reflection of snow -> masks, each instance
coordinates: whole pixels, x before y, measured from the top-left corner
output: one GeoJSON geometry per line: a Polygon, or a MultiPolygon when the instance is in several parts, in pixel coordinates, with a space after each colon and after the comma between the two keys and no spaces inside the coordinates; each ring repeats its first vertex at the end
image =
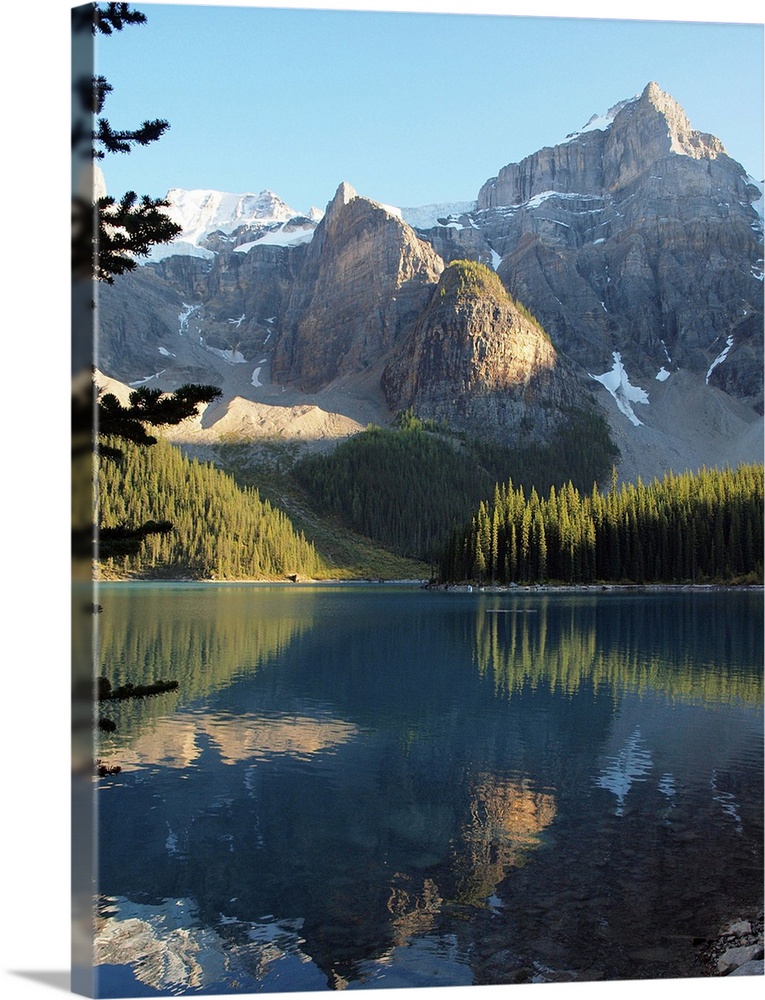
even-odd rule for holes
{"type": "Polygon", "coordinates": [[[147,905],[116,897],[98,918],[95,945],[95,965],[130,965],[138,982],[164,992],[176,993],[209,989],[213,984],[224,983],[234,991],[237,981],[261,981],[283,974],[287,964],[293,977],[301,972],[299,989],[319,988],[321,978],[303,947],[302,918],[276,920],[265,918],[256,923],[221,913],[215,925],[201,926],[195,904],[189,899],[166,899],[156,905],[147,905]],[[219,928],[235,925],[240,932],[235,941],[229,931],[222,935],[219,928]]]}
{"type": "MultiPolygon", "coordinates": [[[[364,959],[358,963],[360,981],[368,989],[384,988],[405,990],[414,987],[455,987],[472,985],[474,980],[467,957],[455,934],[433,933],[410,938],[405,945],[394,946],[374,959],[364,959]]],[[[332,972],[334,989],[344,989],[350,984],[336,972],[332,972]]]]}
{"type": "Polygon", "coordinates": [[[641,388],[631,385],[621,360],[620,352],[613,352],[614,363],[611,370],[600,375],[594,375],[590,373],[590,377],[604,385],[614,398],[620,411],[626,415],[634,425],[639,426],[643,424],[633,411],[632,404],[636,403],[649,404],[648,394],[641,388]]]}
{"type": "Polygon", "coordinates": [[[179,854],[178,841],[178,836],[172,829],[169,823],[166,823],[169,832],[165,844],[166,849],[169,854],[174,855],[179,854]]]}
{"type": "Polygon", "coordinates": [[[672,774],[664,773],[660,779],[658,787],[660,792],[669,798],[674,798],[677,790],[674,778],[672,774]]]}
{"type": "Polygon", "coordinates": [[[713,793],[713,800],[722,806],[723,812],[734,820],[736,825],[736,832],[740,833],[742,830],[742,822],[738,804],[734,796],[731,792],[720,790],[717,786],[718,777],[716,769],[712,775],[710,783],[713,793]]]}
{"type": "Polygon", "coordinates": [[[637,728],[616,757],[608,758],[608,762],[596,782],[596,786],[612,792],[617,798],[616,815],[623,815],[626,797],[635,782],[643,779],[653,767],[653,762],[649,751],[644,747],[640,732],[637,728]]]}

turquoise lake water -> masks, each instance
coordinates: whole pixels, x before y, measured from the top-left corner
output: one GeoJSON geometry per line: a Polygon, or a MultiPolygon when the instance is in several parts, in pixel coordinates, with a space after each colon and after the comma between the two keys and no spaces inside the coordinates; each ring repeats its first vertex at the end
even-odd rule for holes
{"type": "Polygon", "coordinates": [[[177,679],[178,691],[139,701],[101,704],[117,730],[100,735],[99,757],[121,773],[95,780],[99,837],[96,956],[99,994],[106,997],[629,979],[699,976],[698,945],[727,919],[763,905],[763,601],[761,592],[455,593],[382,585],[275,586],[144,583],[101,585],[97,618],[99,670],[115,684],[177,679]]]}

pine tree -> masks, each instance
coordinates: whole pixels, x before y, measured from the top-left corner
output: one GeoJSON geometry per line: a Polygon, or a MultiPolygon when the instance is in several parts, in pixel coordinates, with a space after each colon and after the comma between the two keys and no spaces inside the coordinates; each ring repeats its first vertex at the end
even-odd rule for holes
{"type": "MultiPolygon", "coordinates": [[[[135,258],[147,255],[153,245],[169,241],[182,230],[162,210],[169,206],[166,201],[129,191],[119,198],[104,196],[94,202],[80,195],[72,200],[72,274],[79,279],[90,277],[112,284],[115,276],[137,267],[135,258]]],[[[160,139],[170,127],[165,119],[146,120],[137,128],[115,130],[102,113],[107,99],[113,88],[102,75],[80,76],[73,83],[73,109],[72,148],[75,164],[83,165],[104,158],[107,153],[129,153],[135,145],[145,146],[160,139]]],[[[124,3],[110,3],[104,7],[95,3],[72,10],[72,35],[86,34],[110,36],[127,26],[147,23],[145,15],[124,3]]]]}
{"type": "MultiPolygon", "coordinates": [[[[155,390],[139,389],[130,396],[130,407],[123,407],[113,395],[98,396],[91,376],[75,386],[72,398],[72,447],[75,466],[73,473],[73,555],[89,559],[93,543],[110,547],[113,555],[132,552],[136,544],[151,534],[168,534],[167,522],[151,520],[128,529],[122,524],[101,532],[98,542],[93,537],[94,515],[88,489],[91,476],[80,473],[79,463],[87,461],[101,435],[150,446],[157,440],[146,431],[146,426],[176,424],[197,412],[199,404],[209,402],[221,393],[215,386],[185,385],[169,396],[155,390]]],[[[128,191],[119,201],[107,196],[95,202],[79,196],[73,198],[72,223],[72,272],[76,288],[93,279],[112,283],[115,277],[136,267],[135,257],[146,255],[154,244],[170,241],[180,230],[162,210],[167,203],[128,191]]],[[[170,125],[162,119],[144,122],[138,129],[114,131],[108,120],[100,116],[111,87],[104,77],[95,75],[74,79],[72,150],[75,163],[103,158],[108,153],[130,152],[134,144],[146,145],[160,138],[170,125]]],[[[111,3],[100,7],[95,3],[72,10],[73,37],[84,34],[109,36],[129,25],[145,24],[146,16],[125,3],[111,3]]],[[[102,445],[99,458],[120,460],[122,450],[114,444],[102,445]]]]}
{"type": "MultiPolygon", "coordinates": [[[[582,498],[571,482],[558,491],[551,487],[547,501],[541,500],[533,489],[527,503],[521,489],[514,491],[510,485],[495,491],[491,508],[483,501],[470,526],[452,543],[453,549],[473,550],[478,560],[491,551],[495,524],[497,532],[497,578],[500,582],[541,580],[548,578],[569,582],[590,582],[596,580],[647,582],[690,582],[748,577],[761,580],[763,568],[763,466],[740,466],[735,470],[702,470],[699,474],[668,475],[659,483],[616,486],[614,478],[611,491],[603,497],[595,485],[590,495],[582,498]]],[[[454,579],[448,575],[454,562],[441,560],[443,578],[454,579]]],[[[468,562],[467,567],[475,579],[478,562],[468,562]]]]}

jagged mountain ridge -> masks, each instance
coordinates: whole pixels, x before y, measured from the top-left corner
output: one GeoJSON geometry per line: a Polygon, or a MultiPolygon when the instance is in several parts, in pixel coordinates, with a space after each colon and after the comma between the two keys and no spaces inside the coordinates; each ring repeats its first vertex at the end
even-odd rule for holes
{"type": "MultiPolygon", "coordinates": [[[[394,364],[434,289],[444,264],[459,258],[483,262],[494,269],[508,290],[540,319],[556,349],[580,375],[582,392],[595,390],[619,433],[624,433],[605,390],[591,379],[609,371],[617,354],[634,382],[670,400],[675,383],[707,392],[714,385],[734,401],[746,425],[762,408],[762,221],[752,206],[762,194],[717,139],[693,131],[679,105],[652,83],[637,97],[621,103],[562,142],[505,167],[483,185],[475,202],[415,210],[384,207],[340,185],[333,219],[242,220],[242,227],[205,233],[206,259],[170,255],[126,277],[122,292],[109,290],[101,298],[101,367],[127,382],[149,374],[182,332],[192,356],[179,365],[184,375],[199,378],[208,361],[230,372],[236,363],[253,373],[252,386],[271,378],[287,387],[316,393],[340,378],[363,378],[378,391],[383,368],[394,364]]],[[[159,380],[172,388],[173,368],[169,365],[159,380]]],[[[388,406],[398,406],[397,395],[388,388],[388,406]]],[[[650,404],[636,425],[650,421],[650,404]]]]}
{"type": "Polygon", "coordinates": [[[358,196],[348,183],[342,183],[308,246],[303,267],[294,285],[280,329],[272,365],[272,376],[279,382],[295,383],[307,391],[315,391],[341,376],[369,369],[390,351],[426,305],[444,265],[439,255],[391,210],[358,196]]]}
{"type": "Polygon", "coordinates": [[[558,144],[505,167],[481,187],[475,212],[430,233],[431,241],[446,260],[469,253],[494,266],[512,295],[529,306],[563,351],[591,370],[619,351],[632,370],[649,379],[664,366],[705,371],[733,336],[725,367],[716,366],[711,381],[762,410],[762,220],[752,206],[763,194],[715,137],[693,131],[681,107],[652,82],[639,97],[616,106],[610,114],[558,144]]]}

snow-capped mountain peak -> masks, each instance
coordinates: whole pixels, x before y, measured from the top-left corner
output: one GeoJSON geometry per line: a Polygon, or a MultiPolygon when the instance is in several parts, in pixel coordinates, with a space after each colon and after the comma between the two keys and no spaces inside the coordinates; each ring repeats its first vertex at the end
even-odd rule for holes
{"type": "Polygon", "coordinates": [[[259,193],[232,194],[213,190],[187,190],[175,188],[169,191],[166,197],[170,205],[168,213],[174,222],[181,226],[183,231],[180,237],[184,242],[197,243],[210,233],[218,231],[229,234],[239,227],[251,223],[285,222],[299,214],[271,191],[265,189],[259,193]]]}
{"type": "Polygon", "coordinates": [[[165,195],[169,206],[166,210],[170,218],[181,227],[181,234],[169,243],[153,246],[144,262],[156,263],[166,257],[180,255],[213,258],[220,244],[238,230],[242,231],[228,249],[248,248],[289,224],[293,220],[310,219],[302,228],[308,230],[299,239],[292,233],[286,243],[283,237],[278,240],[269,240],[285,246],[307,241],[323,213],[313,206],[306,215],[294,210],[272,191],[265,189],[257,194],[250,193],[238,194],[206,189],[189,189],[173,188],[165,195]]]}
{"type": "Polygon", "coordinates": [[[566,136],[561,145],[572,141],[578,138],[583,134],[597,130],[604,131],[610,127],[619,112],[626,106],[639,100],[641,95],[637,94],[635,97],[621,101],[612,107],[604,114],[594,114],[582,128],[566,136]]]}

